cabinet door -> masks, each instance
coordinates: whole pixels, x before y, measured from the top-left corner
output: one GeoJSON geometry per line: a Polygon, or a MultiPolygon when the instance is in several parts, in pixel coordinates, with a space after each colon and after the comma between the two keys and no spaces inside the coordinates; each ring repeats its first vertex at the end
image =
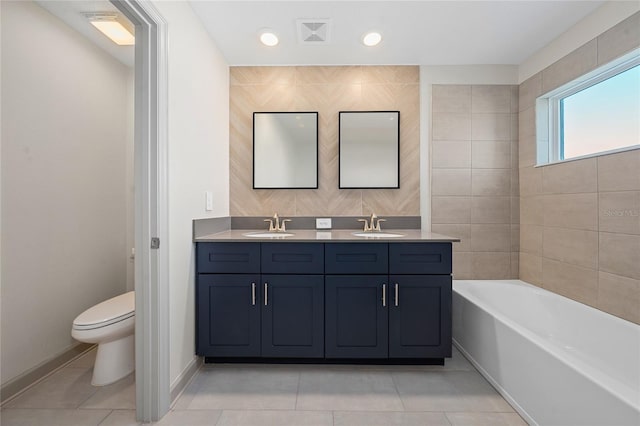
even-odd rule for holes
{"type": "Polygon", "coordinates": [[[249,357],[260,356],[260,302],[261,297],[259,275],[198,274],[197,299],[197,354],[214,357],[249,357]]]}
{"type": "Polygon", "coordinates": [[[322,358],[324,354],[324,277],[320,275],[262,275],[262,286],[262,357],[322,358]]]}
{"type": "Polygon", "coordinates": [[[388,318],[387,275],[336,275],[325,277],[325,314],[326,318],[325,327],[325,357],[330,358],[386,358],[388,354],[388,318]]]}
{"type": "Polygon", "coordinates": [[[451,356],[451,275],[391,275],[389,282],[389,300],[390,304],[389,321],[389,358],[442,358],[451,356]]]}

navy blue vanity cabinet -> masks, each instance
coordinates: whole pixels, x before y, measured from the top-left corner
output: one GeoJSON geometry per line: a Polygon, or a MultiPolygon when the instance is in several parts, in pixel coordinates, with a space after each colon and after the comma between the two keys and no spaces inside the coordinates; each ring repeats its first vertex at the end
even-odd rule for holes
{"type": "Polygon", "coordinates": [[[352,243],[348,244],[330,243],[325,244],[326,269],[325,288],[326,313],[325,354],[327,358],[440,359],[451,356],[451,243],[416,243],[352,243]]]}
{"type": "Polygon", "coordinates": [[[423,275],[390,275],[389,280],[390,303],[389,314],[389,358],[442,358],[451,356],[451,277],[444,275],[427,276],[423,275]]]}
{"type": "Polygon", "coordinates": [[[260,245],[255,243],[197,243],[196,268],[197,272],[196,299],[196,354],[210,357],[254,357],[261,355],[260,307],[259,301],[261,297],[260,278],[260,245]]]}
{"type": "Polygon", "coordinates": [[[261,350],[260,309],[259,300],[260,296],[259,285],[260,276],[244,274],[233,275],[227,274],[199,274],[197,290],[197,341],[196,354],[211,357],[255,357],[260,356],[261,350]]]}
{"type": "Polygon", "coordinates": [[[261,267],[262,271],[262,339],[261,352],[263,357],[274,358],[324,358],[324,251],[322,243],[277,243],[262,243],[261,267]]]}
{"type": "Polygon", "coordinates": [[[337,360],[355,359],[388,360],[392,362],[441,362],[451,355],[451,243],[445,242],[235,242],[197,243],[196,330],[196,354],[212,358],[303,358],[337,360]]]}
{"type": "Polygon", "coordinates": [[[450,243],[389,243],[389,250],[389,294],[389,358],[442,358],[451,356],[451,316],[452,280],[451,276],[452,258],[450,243]]]}
{"type": "Polygon", "coordinates": [[[388,358],[388,310],[387,306],[388,292],[387,286],[388,278],[388,243],[325,243],[325,250],[325,311],[326,315],[325,346],[325,357],[330,358],[388,358]]]}
{"type": "Polygon", "coordinates": [[[387,275],[327,275],[325,279],[326,322],[325,341],[325,357],[330,358],[388,358],[388,311],[386,306],[387,300],[387,275]]]}

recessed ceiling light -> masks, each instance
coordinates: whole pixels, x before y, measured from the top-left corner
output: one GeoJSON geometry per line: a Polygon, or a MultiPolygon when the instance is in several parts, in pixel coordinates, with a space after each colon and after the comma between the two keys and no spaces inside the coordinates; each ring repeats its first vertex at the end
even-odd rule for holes
{"type": "Polygon", "coordinates": [[[279,40],[277,36],[273,31],[269,30],[263,30],[260,34],[260,40],[264,45],[269,46],[274,46],[278,44],[279,40]]]}
{"type": "Polygon", "coordinates": [[[369,32],[363,36],[363,43],[367,46],[375,46],[381,42],[382,38],[382,37],[380,33],[376,32],[369,32]]]}

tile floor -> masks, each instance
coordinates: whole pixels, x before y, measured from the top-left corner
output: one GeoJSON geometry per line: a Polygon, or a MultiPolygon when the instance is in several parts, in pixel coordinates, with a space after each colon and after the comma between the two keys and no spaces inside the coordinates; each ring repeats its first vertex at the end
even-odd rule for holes
{"type": "MultiPolygon", "coordinates": [[[[454,347],[454,357],[446,361],[446,366],[386,366],[220,364],[203,366],[166,416],[154,425],[160,426],[259,425],[373,426],[378,425],[527,425],[514,410],[468,362],[454,347]]],[[[5,404],[0,413],[0,425],[7,426],[119,426],[140,425],[135,420],[135,387],[133,374],[110,386],[95,388],[90,385],[95,349],[54,374],[33,388],[5,404]]]]}

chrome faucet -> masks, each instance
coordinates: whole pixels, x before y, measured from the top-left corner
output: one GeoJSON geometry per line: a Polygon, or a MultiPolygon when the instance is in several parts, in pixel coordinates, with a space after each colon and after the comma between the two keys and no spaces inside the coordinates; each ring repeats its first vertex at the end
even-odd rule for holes
{"type": "Polygon", "coordinates": [[[286,230],[286,222],[290,222],[293,220],[289,219],[283,219],[281,220],[276,212],[272,218],[270,219],[264,219],[264,222],[269,222],[269,232],[285,232],[286,230]]]}

